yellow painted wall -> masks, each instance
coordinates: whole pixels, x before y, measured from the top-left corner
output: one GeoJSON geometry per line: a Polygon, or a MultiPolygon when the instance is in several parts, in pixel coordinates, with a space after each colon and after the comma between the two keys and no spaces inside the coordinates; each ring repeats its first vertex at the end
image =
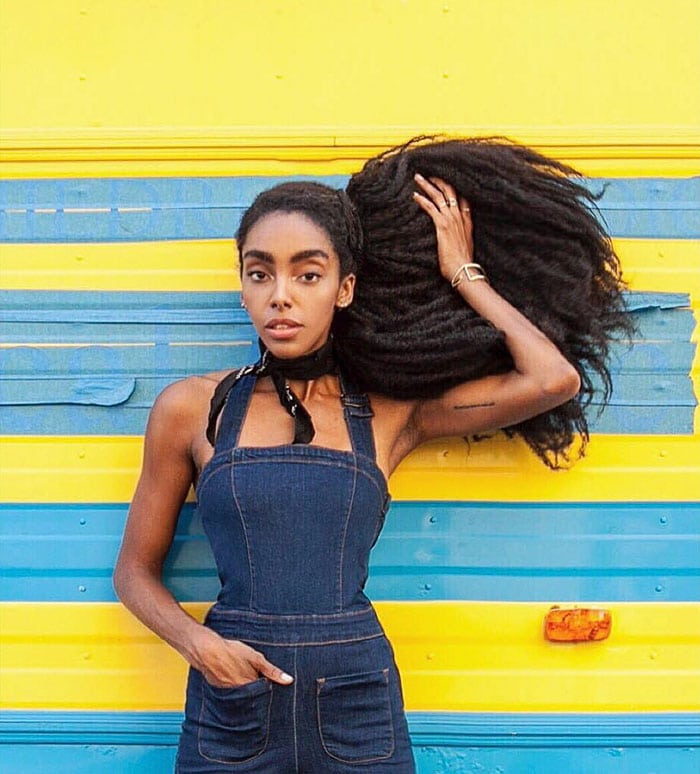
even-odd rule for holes
{"type": "Polygon", "coordinates": [[[286,2],[282,0],[201,0],[197,3],[167,0],[0,0],[0,117],[5,175],[66,174],[65,162],[78,159],[84,174],[95,174],[97,156],[104,174],[134,174],[138,159],[143,173],[266,171],[275,168],[318,170],[313,161],[324,160],[324,172],[352,169],[379,147],[424,131],[511,135],[589,170],[681,174],[699,168],[700,90],[691,85],[700,83],[700,5],[694,0],[670,0],[662,4],[635,0],[358,0],[286,2]]]}
{"type": "MultiPolygon", "coordinates": [[[[549,603],[407,602],[377,602],[377,611],[393,644],[409,710],[553,712],[588,711],[696,711],[700,692],[700,607],[695,604],[616,603],[609,606],[614,624],[609,642],[547,643],[541,632],[549,603]]],[[[0,613],[5,642],[3,649],[3,696],[0,705],[19,709],[174,710],[182,708],[186,662],[117,604],[65,603],[40,604],[2,603],[0,613]]],[[[189,603],[185,608],[201,620],[207,606],[189,603]]]]}
{"type": "MultiPolygon", "coordinates": [[[[421,132],[510,135],[593,174],[683,176],[700,173],[700,4],[695,0],[373,0],[303,0],[0,0],[0,177],[337,173],[351,171],[381,148],[421,132]]],[[[547,711],[696,709],[698,692],[697,605],[616,604],[612,641],[553,647],[542,639],[541,620],[546,605],[459,603],[424,606],[387,602],[377,606],[397,647],[409,708],[547,711]]],[[[12,708],[181,708],[185,663],[116,604],[2,604],[4,702],[12,708]]],[[[468,459],[463,444],[435,442],[413,454],[391,480],[396,499],[475,499],[552,500],[700,500],[700,434],[689,436],[596,436],[588,457],[570,472],[551,474],[520,445],[499,440],[473,447],[468,459]]],[[[3,289],[186,289],[194,275],[198,290],[235,288],[232,241],[137,245],[3,245],[3,289]]],[[[141,437],[4,438],[2,502],[125,502],[131,495],[140,463],[141,437]]],[[[619,248],[635,290],[692,291],[694,306],[700,297],[697,241],[623,240],[619,248]]]]}

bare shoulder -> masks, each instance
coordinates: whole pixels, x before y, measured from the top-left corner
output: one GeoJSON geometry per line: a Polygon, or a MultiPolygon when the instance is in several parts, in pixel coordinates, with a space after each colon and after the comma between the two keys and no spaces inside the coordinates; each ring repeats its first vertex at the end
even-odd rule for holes
{"type": "Polygon", "coordinates": [[[192,441],[205,425],[211,399],[217,385],[231,370],[223,370],[205,374],[189,376],[176,381],[165,387],[155,399],[148,426],[155,425],[178,434],[181,440],[188,439],[192,441]]]}

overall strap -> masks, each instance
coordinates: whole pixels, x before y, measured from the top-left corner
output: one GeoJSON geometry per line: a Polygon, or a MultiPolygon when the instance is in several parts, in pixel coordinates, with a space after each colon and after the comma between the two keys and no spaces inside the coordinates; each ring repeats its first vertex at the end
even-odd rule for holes
{"type": "Polygon", "coordinates": [[[342,371],[339,376],[344,414],[353,450],[357,454],[361,454],[376,461],[376,453],[371,421],[373,414],[369,399],[366,393],[359,391],[353,383],[343,376],[342,371]]]}
{"type": "Polygon", "coordinates": [[[217,385],[211,400],[208,422],[206,433],[208,441],[215,447],[215,452],[236,446],[249,401],[256,382],[256,376],[251,373],[252,367],[247,367],[230,373],[217,385]],[[221,421],[217,434],[216,429],[217,417],[223,411],[221,421]]]}

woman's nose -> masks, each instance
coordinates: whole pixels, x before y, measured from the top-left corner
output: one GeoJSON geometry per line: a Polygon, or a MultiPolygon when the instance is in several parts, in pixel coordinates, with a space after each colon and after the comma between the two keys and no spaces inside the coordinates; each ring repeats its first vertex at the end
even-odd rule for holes
{"type": "Polygon", "coordinates": [[[292,306],[288,283],[286,279],[282,277],[278,277],[275,281],[273,289],[273,292],[270,303],[273,308],[289,308],[292,306]]]}

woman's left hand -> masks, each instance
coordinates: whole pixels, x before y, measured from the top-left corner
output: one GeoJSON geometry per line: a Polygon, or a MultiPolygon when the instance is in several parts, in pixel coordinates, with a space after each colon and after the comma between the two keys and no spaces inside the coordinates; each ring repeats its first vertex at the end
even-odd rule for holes
{"type": "Polygon", "coordinates": [[[459,197],[453,187],[442,179],[433,177],[426,179],[418,173],[413,177],[423,193],[415,192],[414,199],[431,218],[436,228],[439,265],[443,277],[450,282],[462,264],[473,262],[472,223],[469,204],[463,197],[459,197]]]}

